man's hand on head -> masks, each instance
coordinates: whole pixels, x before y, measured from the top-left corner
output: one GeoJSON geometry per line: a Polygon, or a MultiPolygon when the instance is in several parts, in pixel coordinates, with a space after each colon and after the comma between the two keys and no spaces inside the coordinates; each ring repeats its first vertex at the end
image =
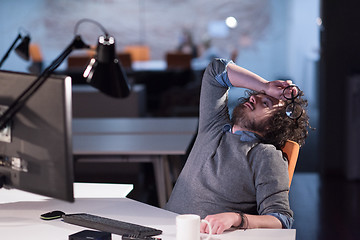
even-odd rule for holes
{"type": "Polygon", "coordinates": [[[282,81],[284,80],[274,80],[276,81],[271,81],[267,83],[267,88],[265,91],[266,94],[271,96],[280,100],[285,100],[283,93],[284,88],[289,87],[287,86],[292,85],[292,81],[290,80],[282,81]]]}

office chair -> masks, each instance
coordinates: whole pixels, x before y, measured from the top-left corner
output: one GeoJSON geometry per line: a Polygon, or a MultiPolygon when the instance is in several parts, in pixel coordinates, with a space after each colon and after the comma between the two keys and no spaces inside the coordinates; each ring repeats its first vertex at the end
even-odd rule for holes
{"type": "Polygon", "coordinates": [[[131,69],[132,65],[132,61],[131,54],[129,53],[122,52],[118,52],[117,55],[118,59],[123,67],[126,69],[131,69]]]}
{"type": "Polygon", "coordinates": [[[289,181],[289,186],[290,188],[291,184],[294,172],[298,157],[300,147],[298,143],[294,142],[295,141],[288,140],[285,145],[282,149],[283,153],[285,153],[287,157],[288,161],[288,165],[289,181]]]}
{"type": "Polygon", "coordinates": [[[190,54],[178,52],[167,52],[166,55],[167,68],[170,69],[191,70],[191,65],[192,55],[190,54]]]}
{"type": "MultiPolygon", "coordinates": [[[[71,69],[85,69],[85,68],[88,64],[91,58],[94,56],[95,52],[94,53],[90,50],[85,54],[80,55],[78,54],[74,55],[70,55],[67,59],[68,68],[71,69]]],[[[131,64],[132,62],[131,57],[129,53],[119,52],[118,51],[117,56],[117,57],[121,64],[124,68],[131,68],[131,64]]]]}
{"type": "Polygon", "coordinates": [[[40,47],[37,43],[33,43],[29,45],[29,55],[31,59],[31,64],[28,68],[29,72],[33,73],[34,74],[40,74],[42,70],[43,66],[43,56],[40,47]]]}
{"type": "Polygon", "coordinates": [[[150,50],[149,46],[143,45],[128,45],[124,47],[124,51],[125,53],[129,53],[131,56],[132,61],[146,61],[150,60],[150,50]]]}
{"type": "Polygon", "coordinates": [[[85,68],[89,62],[92,56],[88,55],[70,55],[67,60],[68,68],[68,69],[72,69],[81,70],[85,69],[85,68]]]}

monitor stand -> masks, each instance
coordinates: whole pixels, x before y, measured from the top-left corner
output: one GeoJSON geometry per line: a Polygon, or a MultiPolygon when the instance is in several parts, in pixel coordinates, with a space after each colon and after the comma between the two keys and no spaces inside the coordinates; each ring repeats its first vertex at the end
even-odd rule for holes
{"type": "Polygon", "coordinates": [[[1,174],[0,175],[0,189],[3,188],[3,187],[6,182],[5,175],[1,174]]]}

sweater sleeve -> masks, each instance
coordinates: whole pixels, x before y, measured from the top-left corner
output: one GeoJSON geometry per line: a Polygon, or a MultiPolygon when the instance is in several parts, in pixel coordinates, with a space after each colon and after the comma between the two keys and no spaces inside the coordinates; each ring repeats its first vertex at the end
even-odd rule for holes
{"type": "Polygon", "coordinates": [[[229,122],[229,115],[227,105],[228,90],[231,85],[227,75],[226,67],[231,61],[223,59],[214,59],[208,66],[205,71],[202,80],[200,99],[199,132],[209,132],[209,129],[220,129],[220,127],[229,122]]]}
{"type": "MultiPolygon", "coordinates": [[[[290,222],[293,215],[289,205],[288,190],[289,192],[288,179],[289,179],[287,167],[288,167],[286,160],[282,157],[282,153],[273,146],[268,144],[260,144],[253,148],[250,157],[250,165],[252,169],[256,193],[257,208],[258,214],[263,215],[281,214],[282,215],[288,217],[290,222]]],[[[283,228],[286,222],[279,220],[283,223],[283,228]]]]}

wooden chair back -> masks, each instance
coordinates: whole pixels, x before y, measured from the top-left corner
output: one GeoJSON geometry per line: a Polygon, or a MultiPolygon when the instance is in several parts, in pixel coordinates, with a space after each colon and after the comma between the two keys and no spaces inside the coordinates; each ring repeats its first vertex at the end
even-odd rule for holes
{"type": "Polygon", "coordinates": [[[286,155],[288,160],[288,164],[289,180],[289,186],[290,188],[295,169],[298,157],[300,148],[299,144],[293,141],[289,140],[288,140],[282,150],[286,155]]]}

